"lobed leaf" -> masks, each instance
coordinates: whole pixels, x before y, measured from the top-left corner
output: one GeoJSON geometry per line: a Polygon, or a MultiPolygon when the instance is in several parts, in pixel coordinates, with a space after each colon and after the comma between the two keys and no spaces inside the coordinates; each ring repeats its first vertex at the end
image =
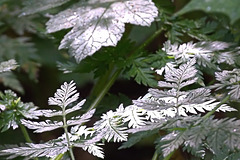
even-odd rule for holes
{"type": "Polygon", "coordinates": [[[65,48],[69,48],[70,54],[79,62],[86,57],[92,55],[97,51],[103,46],[116,46],[117,42],[120,40],[125,29],[125,23],[128,23],[145,26],[149,26],[154,20],[158,13],[156,8],[152,1],[146,0],[131,0],[133,1],[122,0],[114,1],[110,0],[106,1],[94,0],[89,0],[91,1],[77,3],[69,9],[65,10],[50,18],[46,25],[48,33],[56,32],[63,29],[72,28],[70,32],[67,33],[61,42],[59,49],[65,48]]]}

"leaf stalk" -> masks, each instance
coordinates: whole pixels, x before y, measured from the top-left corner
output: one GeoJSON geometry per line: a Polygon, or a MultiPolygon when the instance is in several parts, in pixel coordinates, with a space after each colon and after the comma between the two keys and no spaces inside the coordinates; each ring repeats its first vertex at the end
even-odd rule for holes
{"type": "Polygon", "coordinates": [[[64,106],[62,111],[63,115],[62,113],[63,117],[63,126],[66,137],[69,150],[69,153],[72,160],[75,160],[74,154],[73,153],[72,146],[70,142],[70,139],[68,133],[67,127],[68,127],[66,119],[65,106],[64,106]]]}
{"type": "MultiPolygon", "coordinates": [[[[25,126],[21,124],[19,124],[21,130],[26,141],[26,142],[31,143],[32,143],[32,141],[29,135],[25,126]]],[[[38,160],[37,156],[35,159],[34,157],[34,160],[38,160]]]]}

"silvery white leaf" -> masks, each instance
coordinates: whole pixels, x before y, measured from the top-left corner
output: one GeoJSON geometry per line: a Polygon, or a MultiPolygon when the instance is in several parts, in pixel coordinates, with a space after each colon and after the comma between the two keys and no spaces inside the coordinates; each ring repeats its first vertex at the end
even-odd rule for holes
{"type": "Polygon", "coordinates": [[[185,63],[191,59],[194,58],[197,60],[197,64],[201,65],[205,67],[214,68],[216,68],[215,64],[211,62],[214,60],[214,52],[223,50],[230,47],[232,44],[224,42],[217,41],[211,42],[200,42],[196,43],[190,42],[179,45],[175,43],[176,44],[171,44],[171,42],[170,41],[166,41],[162,50],[166,51],[167,54],[175,57],[177,63],[180,64],[185,63]]]}
{"type": "Polygon", "coordinates": [[[113,112],[112,109],[105,114],[102,115],[100,120],[96,122],[95,121],[94,128],[96,131],[98,133],[109,142],[109,141],[113,139],[114,142],[126,141],[127,139],[127,132],[126,134],[127,127],[124,127],[123,125],[122,118],[121,114],[120,117],[117,112],[113,112]]]}
{"type": "Polygon", "coordinates": [[[104,159],[104,155],[102,150],[104,150],[102,148],[94,144],[88,144],[90,145],[86,145],[82,148],[86,151],[87,151],[91,154],[100,158],[104,159]]]}
{"type": "Polygon", "coordinates": [[[65,113],[68,114],[81,109],[83,104],[86,102],[86,99],[85,99],[81,101],[76,105],[74,106],[73,107],[66,110],[65,113]]]}
{"type": "Polygon", "coordinates": [[[158,13],[157,9],[154,4],[151,0],[119,0],[115,1],[109,0],[88,0],[90,1],[77,3],[71,8],[61,12],[51,18],[47,23],[47,32],[50,33],[58,31],[63,29],[72,28],[71,31],[66,34],[61,42],[59,49],[65,48],[69,48],[70,54],[79,62],[86,57],[92,55],[97,51],[103,46],[116,46],[117,42],[121,39],[122,35],[125,30],[125,23],[128,23],[145,26],[150,26],[151,22],[153,22],[158,13]]]}
{"type": "Polygon", "coordinates": [[[131,105],[126,107],[123,115],[125,118],[124,117],[124,122],[128,122],[128,128],[138,128],[144,125],[145,125],[145,121],[146,119],[145,115],[146,115],[144,110],[134,105],[131,105]]]}
{"type": "Polygon", "coordinates": [[[67,125],[69,126],[76,125],[81,125],[83,123],[88,122],[93,115],[95,111],[95,109],[91,110],[87,112],[81,116],[74,117],[71,119],[67,121],[67,125]]]}
{"type": "Polygon", "coordinates": [[[26,144],[27,146],[13,148],[2,150],[0,151],[0,155],[13,155],[8,159],[16,158],[14,157],[21,156],[27,156],[31,158],[38,157],[51,157],[51,158],[56,156],[62,153],[65,153],[68,149],[67,145],[63,144],[65,143],[58,142],[54,142],[56,143],[50,143],[38,144],[28,143],[26,144]]]}
{"type": "Polygon", "coordinates": [[[21,123],[25,126],[30,129],[34,129],[35,131],[33,132],[38,133],[40,133],[48,131],[54,130],[58,128],[60,128],[64,125],[63,124],[62,122],[53,122],[49,120],[39,122],[35,122],[27,120],[23,120],[25,119],[21,120],[21,123]]]}
{"type": "Polygon", "coordinates": [[[64,108],[66,107],[71,103],[77,100],[79,96],[79,93],[75,93],[77,92],[75,84],[72,80],[69,84],[65,82],[62,86],[61,84],[61,89],[57,89],[56,94],[55,92],[54,97],[50,97],[48,101],[49,105],[56,105],[62,107],[60,108],[64,108]]]}

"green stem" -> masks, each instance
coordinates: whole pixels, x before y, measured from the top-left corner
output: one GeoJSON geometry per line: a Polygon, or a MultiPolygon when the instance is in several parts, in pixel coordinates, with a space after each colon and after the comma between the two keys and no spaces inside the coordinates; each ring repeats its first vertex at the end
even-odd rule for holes
{"type": "MultiPolygon", "coordinates": [[[[25,126],[21,124],[19,124],[20,127],[25,139],[27,143],[32,143],[32,141],[29,135],[25,126]]],[[[35,159],[34,157],[34,160],[38,160],[37,156],[35,159]]]]}
{"type": "MultiPolygon", "coordinates": [[[[56,158],[53,159],[56,160],[61,160],[64,154],[63,153],[59,154],[56,158]]],[[[52,158],[51,160],[53,160],[52,158]]]]}
{"type": "Polygon", "coordinates": [[[68,128],[67,124],[65,110],[65,105],[63,108],[63,125],[64,131],[66,135],[67,142],[68,146],[71,159],[71,160],[75,160],[75,158],[73,153],[72,146],[70,142],[70,139],[68,133],[67,126],[68,128]]]}
{"type": "Polygon", "coordinates": [[[213,114],[215,113],[215,112],[220,106],[228,101],[230,97],[230,95],[226,96],[213,110],[209,112],[205,115],[204,114],[203,119],[207,119],[208,118],[213,114]]]}
{"type": "Polygon", "coordinates": [[[157,151],[155,151],[153,156],[152,159],[153,160],[157,160],[158,159],[158,155],[157,151]]]}
{"type": "Polygon", "coordinates": [[[98,79],[96,84],[94,86],[92,90],[90,96],[91,94],[90,99],[96,98],[99,93],[101,92],[102,88],[102,86],[105,86],[108,81],[110,76],[111,76],[112,73],[114,68],[112,64],[109,68],[109,69],[103,76],[98,79]]]}
{"type": "Polygon", "coordinates": [[[26,127],[21,124],[19,124],[20,127],[26,141],[26,142],[31,143],[32,143],[32,141],[28,133],[26,128],[24,128],[26,127]]]}
{"type": "Polygon", "coordinates": [[[152,42],[162,31],[162,29],[159,29],[155,32],[154,32],[152,36],[147,39],[144,43],[137,48],[134,52],[135,53],[139,52],[152,42]]]}
{"type": "MultiPolygon", "coordinates": [[[[97,106],[108,91],[112,85],[118,77],[121,72],[124,69],[122,68],[115,72],[111,78],[104,88],[98,88],[98,86],[94,87],[93,92],[92,90],[93,95],[94,93],[98,93],[97,97],[91,105],[88,110],[90,110],[97,107],[97,106]]],[[[131,55],[128,56],[134,55],[134,54],[139,52],[144,48],[153,40],[162,32],[162,29],[159,29],[141,45],[133,52],[129,54],[131,55]]],[[[109,72],[106,73],[103,77],[99,79],[96,85],[106,83],[102,81],[106,81],[109,77],[109,76],[114,68],[115,67],[111,66],[109,72]]]]}
{"type": "Polygon", "coordinates": [[[171,153],[166,156],[163,160],[170,160],[170,159],[174,153],[176,151],[172,151],[171,153]]]}
{"type": "Polygon", "coordinates": [[[120,69],[118,70],[113,74],[111,78],[106,85],[101,91],[98,95],[96,99],[94,101],[90,106],[88,110],[88,111],[97,107],[97,106],[108,91],[118,77],[122,70],[123,69],[120,69]]]}
{"type": "Polygon", "coordinates": [[[53,159],[52,158],[49,160],[61,160],[64,154],[65,153],[59,153],[61,154],[57,155],[58,156],[53,159]]]}

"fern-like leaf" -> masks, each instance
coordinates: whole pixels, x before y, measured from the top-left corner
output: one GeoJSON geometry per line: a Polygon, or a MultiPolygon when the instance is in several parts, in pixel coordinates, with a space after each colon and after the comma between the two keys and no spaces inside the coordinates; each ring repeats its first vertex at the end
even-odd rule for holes
{"type": "Polygon", "coordinates": [[[36,157],[50,157],[52,158],[58,155],[58,154],[65,153],[68,149],[68,147],[64,144],[60,142],[56,142],[52,143],[36,144],[31,143],[27,143],[25,147],[21,147],[5,149],[0,151],[0,155],[12,155],[8,157],[8,159],[12,159],[18,157],[16,156],[21,156],[33,158],[36,157]]]}
{"type": "Polygon", "coordinates": [[[75,84],[72,80],[68,85],[66,82],[62,85],[61,84],[61,89],[57,89],[57,91],[54,95],[54,97],[50,97],[48,101],[49,105],[56,105],[62,108],[64,108],[68,106],[70,104],[78,99],[79,95],[80,94],[75,92],[78,92],[74,89],[76,89],[75,84]]]}
{"type": "Polygon", "coordinates": [[[35,122],[27,120],[21,120],[21,123],[25,126],[30,129],[34,129],[35,131],[33,132],[40,133],[48,131],[54,130],[58,128],[62,128],[63,124],[62,122],[56,122],[58,121],[54,122],[50,121],[50,120],[38,122],[35,122]]]}
{"type": "Polygon", "coordinates": [[[141,126],[145,125],[146,115],[145,111],[143,109],[139,108],[138,107],[134,105],[129,105],[131,106],[126,107],[124,111],[123,117],[125,117],[127,118],[124,118],[124,122],[128,122],[128,127],[131,128],[131,127],[134,128],[143,127],[141,126]]]}
{"type": "Polygon", "coordinates": [[[216,66],[212,63],[214,55],[214,52],[223,50],[231,46],[231,44],[224,42],[217,42],[219,41],[213,42],[204,42],[192,43],[194,42],[185,43],[181,45],[176,44],[171,44],[170,41],[167,41],[164,45],[164,46],[163,50],[166,51],[167,54],[175,57],[177,63],[180,64],[184,63],[193,58],[194,58],[197,60],[197,64],[201,65],[205,67],[214,68],[216,68],[216,66]]]}
{"type": "Polygon", "coordinates": [[[180,90],[182,88],[188,85],[193,84],[197,80],[194,76],[196,75],[197,71],[194,66],[195,62],[196,63],[195,59],[192,59],[192,60],[188,62],[185,64],[180,65],[179,69],[173,68],[175,67],[169,68],[169,72],[166,72],[165,76],[165,80],[168,82],[163,81],[159,81],[158,83],[159,87],[175,88],[180,90]],[[169,83],[170,82],[172,83],[169,83]]]}
{"type": "Polygon", "coordinates": [[[132,62],[130,70],[128,72],[129,76],[134,78],[135,80],[138,84],[142,84],[146,86],[154,87],[157,86],[157,81],[156,81],[154,76],[154,72],[149,66],[144,58],[137,58],[132,62]]]}
{"type": "Polygon", "coordinates": [[[240,69],[234,69],[231,71],[224,70],[221,72],[215,72],[216,80],[220,82],[221,83],[217,83],[212,86],[209,87],[211,88],[216,88],[217,90],[225,88],[228,90],[230,90],[229,93],[230,94],[232,99],[237,100],[240,98],[240,69]]]}
{"type": "Polygon", "coordinates": [[[73,119],[68,120],[67,123],[68,126],[77,125],[79,125],[83,123],[88,122],[93,115],[95,111],[95,109],[91,110],[80,116],[74,117],[71,118],[73,119]]]}
{"type": "Polygon", "coordinates": [[[104,159],[104,155],[101,147],[98,146],[93,144],[88,144],[90,145],[85,145],[85,147],[83,147],[84,150],[89,152],[90,154],[94,154],[93,155],[98,157],[104,159]]]}
{"type": "Polygon", "coordinates": [[[101,116],[101,120],[97,121],[94,125],[94,129],[108,141],[112,140],[112,138],[114,142],[125,141],[127,140],[127,133],[126,131],[127,129],[128,128],[123,126],[122,116],[121,115],[123,110],[124,109],[120,107],[120,111],[117,112],[109,111],[101,116]]]}

